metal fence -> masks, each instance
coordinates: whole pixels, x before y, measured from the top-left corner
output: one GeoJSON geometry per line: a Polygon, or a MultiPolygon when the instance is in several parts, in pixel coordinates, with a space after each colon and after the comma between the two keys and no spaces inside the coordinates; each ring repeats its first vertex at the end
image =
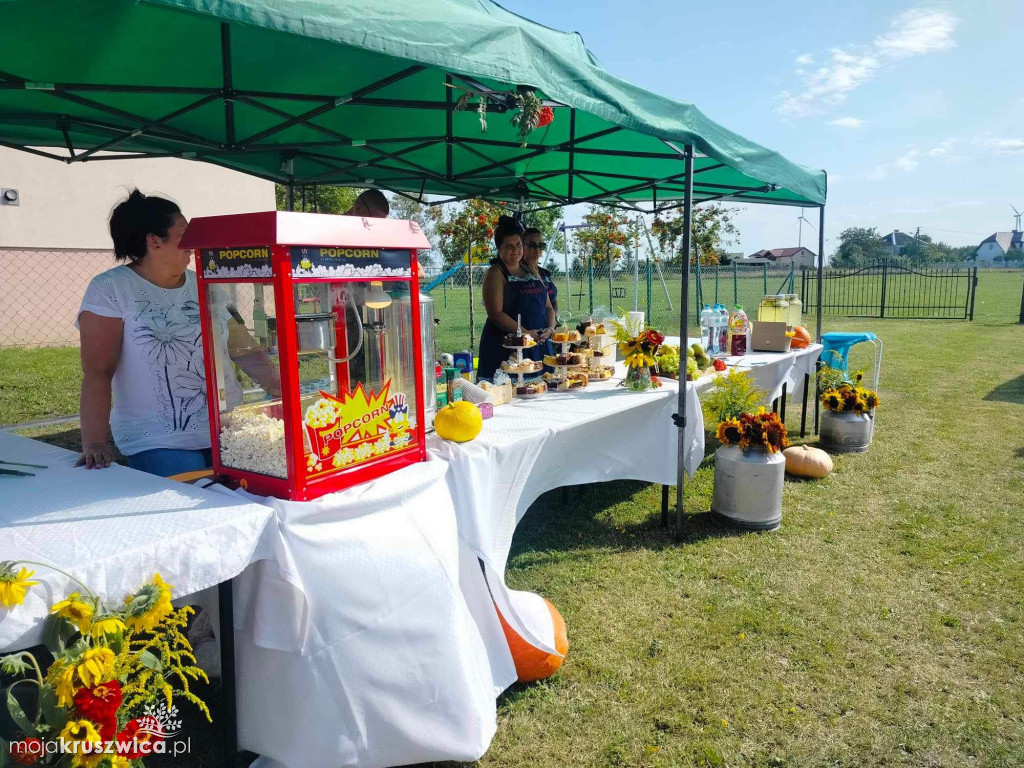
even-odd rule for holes
{"type": "MultiPolygon", "coordinates": [[[[111,251],[70,250],[0,249],[0,347],[35,347],[78,346],[78,334],[74,324],[84,291],[92,277],[114,265],[111,251]]],[[[890,263],[857,270],[825,269],[823,307],[825,315],[906,318],[919,317],[972,319],[978,269],[961,265],[940,269],[914,269],[890,263]]],[[[588,314],[639,309],[645,312],[651,324],[669,334],[679,334],[681,267],[643,259],[616,265],[610,272],[604,264],[577,260],[568,271],[556,270],[560,317],[567,322],[588,314]]],[[[803,301],[805,314],[813,314],[816,300],[816,271],[785,268],[766,264],[692,267],[689,332],[697,333],[699,312],[704,303],[741,304],[752,314],[765,294],[797,293],[803,301]]],[[[475,349],[485,317],[480,287],[486,267],[473,268],[473,312],[471,321],[469,271],[466,267],[432,289],[438,325],[438,340],[442,350],[475,349]]],[[[1007,270],[1018,280],[1020,270],[1007,270]]],[[[1020,317],[1024,323],[1024,297],[1020,317]]]]}
{"type": "MultiPolygon", "coordinates": [[[[671,335],[680,335],[681,265],[669,265],[643,260],[616,265],[611,271],[602,263],[577,262],[566,272],[560,269],[553,276],[558,292],[558,316],[566,323],[591,314],[617,314],[634,309],[644,311],[650,324],[671,335]]],[[[741,305],[751,314],[755,314],[758,303],[767,294],[796,292],[800,283],[800,271],[766,265],[731,265],[693,268],[690,283],[690,314],[689,333],[699,333],[699,313],[704,304],[722,303],[728,306],[741,305]]],[[[485,268],[477,265],[473,270],[473,320],[471,334],[469,268],[464,268],[430,290],[435,303],[435,315],[439,320],[437,335],[439,347],[446,350],[475,349],[486,316],[481,301],[481,285],[485,268]]]]}
{"type": "MultiPolygon", "coordinates": [[[[975,295],[977,284],[977,267],[919,268],[884,261],[856,269],[825,269],[822,284],[822,314],[858,317],[917,319],[958,319],[973,320],[975,295]]],[[[800,283],[800,295],[812,312],[817,304],[817,273],[805,272],[800,283]]]]}
{"type": "Polygon", "coordinates": [[[0,249],[0,347],[41,347],[78,346],[79,338],[75,323],[84,293],[92,278],[115,265],[112,251],[85,250],[0,249]]]}

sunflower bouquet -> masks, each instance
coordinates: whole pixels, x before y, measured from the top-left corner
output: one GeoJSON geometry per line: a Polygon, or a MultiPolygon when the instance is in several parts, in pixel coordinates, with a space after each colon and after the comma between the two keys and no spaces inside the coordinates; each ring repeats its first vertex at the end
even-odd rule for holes
{"type": "Polygon", "coordinates": [[[825,373],[833,369],[823,369],[822,373],[827,375],[821,378],[827,381],[820,394],[820,401],[825,409],[837,413],[852,413],[871,416],[876,408],[880,405],[880,399],[877,393],[862,386],[863,372],[858,372],[849,379],[825,373]]]}
{"type": "MultiPolygon", "coordinates": [[[[190,681],[210,681],[198,666],[184,632],[193,608],[175,609],[171,602],[171,587],[157,574],[119,604],[109,604],[72,576],[64,573],[81,588],[52,606],[44,630],[43,643],[54,659],[45,672],[32,652],[19,652],[0,658],[0,673],[10,682],[6,689],[7,708],[23,738],[10,744],[0,738],[0,765],[17,764],[74,768],[138,768],[145,757],[166,752],[167,728],[175,725],[176,697],[192,702],[212,722],[209,709],[190,689],[190,681]],[[14,692],[21,686],[36,688],[34,714],[28,714],[14,692]]],[[[44,565],[27,562],[0,562],[0,604],[8,609],[21,605],[29,589],[37,584],[25,565],[44,565]]]]}
{"type": "Polygon", "coordinates": [[[656,376],[652,375],[651,368],[656,365],[656,357],[665,337],[655,329],[647,328],[619,341],[619,349],[623,356],[627,370],[627,374],[623,384],[627,389],[634,391],[643,391],[661,387],[662,383],[656,376]]]}
{"type": "Polygon", "coordinates": [[[619,343],[619,348],[623,355],[626,366],[630,368],[649,367],[653,366],[659,349],[666,338],[655,329],[648,328],[619,343]]]}
{"type": "Polygon", "coordinates": [[[762,449],[768,453],[773,454],[790,446],[787,430],[777,413],[768,412],[762,407],[756,413],[745,412],[733,417],[729,417],[719,423],[716,432],[717,439],[725,446],[736,445],[745,452],[754,449],[762,449]]]}

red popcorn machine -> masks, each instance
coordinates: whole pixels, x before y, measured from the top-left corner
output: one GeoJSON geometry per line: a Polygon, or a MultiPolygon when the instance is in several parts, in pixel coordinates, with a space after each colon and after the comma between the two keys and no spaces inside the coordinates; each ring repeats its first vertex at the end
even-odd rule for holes
{"type": "Polygon", "coordinates": [[[195,253],[214,470],[254,493],[304,501],[369,480],[425,458],[425,366],[433,361],[423,353],[423,337],[433,338],[432,322],[421,325],[417,251],[431,246],[416,222],[289,212],[268,212],[193,218],[180,244],[195,253]]]}

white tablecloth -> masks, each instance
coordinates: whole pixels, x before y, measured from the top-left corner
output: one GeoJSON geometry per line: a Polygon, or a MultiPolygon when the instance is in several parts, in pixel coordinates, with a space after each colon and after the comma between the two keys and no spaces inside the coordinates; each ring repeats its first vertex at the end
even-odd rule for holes
{"type": "Polygon", "coordinates": [[[236,634],[240,747],[263,754],[257,768],[325,766],[387,766],[441,760],[473,761],[484,754],[496,729],[496,689],[490,656],[498,669],[514,668],[491,601],[479,601],[482,577],[476,560],[460,552],[455,514],[445,480],[446,463],[434,459],[308,503],[261,499],[276,510],[281,546],[277,563],[257,563],[236,580],[236,634]],[[462,581],[469,581],[472,605],[463,598],[462,581]]]}
{"type": "MultiPolygon", "coordinates": [[[[73,467],[78,454],[0,430],[0,459],[46,465],[47,470],[0,465],[34,473],[35,477],[0,476],[0,560],[32,560],[46,562],[74,574],[94,591],[114,601],[137,589],[157,571],[174,589],[175,598],[190,595],[237,576],[253,560],[273,556],[269,541],[262,536],[274,511],[260,504],[207,491],[115,465],[99,471],[73,467]]],[[[42,623],[51,605],[78,588],[63,575],[42,567],[28,566],[40,584],[30,589],[23,605],[8,609],[0,608],[0,649],[22,648],[40,642],[42,623]]]]}
{"type": "MultiPolygon", "coordinates": [[[[515,527],[534,500],[546,491],[563,486],[622,479],[632,479],[665,484],[676,483],[678,432],[671,418],[677,411],[678,383],[667,379],[661,389],[635,394],[615,385],[622,379],[614,378],[574,392],[550,393],[536,398],[518,399],[494,409],[494,418],[485,421],[481,434],[471,442],[461,444],[443,441],[433,434],[428,440],[428,450],[451,464],[448,479],[459,520],[459,532],[471,549],[497,574],[503,574],[515,527]]],[[[699,404],[693,385],[687,388],[686,468],[692,475],[703,459],[704,439],[699,404]]],[[[616,372],[620,378],[625,372],[620,362],[616,372]]]]}
{"type": "MultiPolygon", "coordinates": [[[[816,362],[821,353],[822,345],[814,343],[804,349],[792,350],[786,353],[764,352],[752,352],[743,356],[728,356],[723,359],[732,368],[749,371],[754,379],[755,386],[767,392],[765,400],[767,405],[780,396],[783,385],[787,385],[787,392],[797,399],[802,398],[805,373],[814,376],[816,362]]],[[[715,376],[703,376],[694,383],[699,395],[711,389],[714,385],[715,376]]],[[[679,345],[679,337],[666,337],[667,344],[679,345]]],[[[690,338],[689,344],[697,343],[701,340],[690,338]]]]}

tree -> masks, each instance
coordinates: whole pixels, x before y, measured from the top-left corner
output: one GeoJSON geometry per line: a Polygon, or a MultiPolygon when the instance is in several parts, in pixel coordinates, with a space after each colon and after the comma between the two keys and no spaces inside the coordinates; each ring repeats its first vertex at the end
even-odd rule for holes
{"type": "Polygon", "coordinates": [[[441,253],[444,267],[448,268],[464,258],[471,247],[478,247],[493,252],[492,240],[499,216],[509,212],[506,203],[493,203],[478,199],[471,199],[458,206],[439,206],[429,209],[428,215],[432,221],[435,235],[437,239],[437,250],[441,253]]]}
{"type": "MultiPolygon", "coordinates": [[[[299,211],[332,214],[343,214],[348,211],[362,190],[355,188],[326,185],[297,185],[294,189],[294,210],[299,211]]],[[[287,210],[287,185],[275,184],[275,191],[277,210],[287,210]]]]}
{"type": "Polygon", "coordinates": [[[581,223],[589,226],[574,230],[573,237],[579,249],[579,259],[592,258],[595,263],[603,263],[607,260],[613,265],[628,252],[628,244],[637,237],[636,224],[625,215],[613,208],[591,204],[581,223]]]}
{"type": "Polygon", "coordinates": [[[835,267],[857,267],[883,259],[891,255],[891,248],[885,244],[876,228],[850,227],[839,234],[840,244],[832,256],[830,264],[835,267]]]}
{"type": "Polygon", "coordinates": [[[904,261],[910,265],[921,266],[933,261],[938,261],[941,259],[936,258],[937,252],[927,235],[922,235],[901,248],[901,255],[904,261]]]}
{"type": "MultiPolygon", "coordinates": [[[[430,207],[404,196],[395,194],[390,197],[390,209],[389,218],[415,221],[420,227],[433,246],[435,242],[435,224],[430,207]]],[[[433,266],[434,261],[440,254],[434,246],[430,252],[419,251],[418,259],[421,266],[433,266]]]]}
{"type": "MultiPolygon", "coordinates": [[[[725,247],[731,244],[738,231],[732,220],[736,210],[717,204],[693,207],[692,218],[691,252],[689,256],[689,263],[694,264],[699,256],[701,265],[710,266],[720,263],[725,247]]],[[[663,251],[669,251],[669,263],[682,264],[683,235],[685,230],[683,210],[677,208],[667,215],[655,218],[651,229],[663,251]]]]}
{"type": "MultiPolygon", "coordinates": [[[[494,252],[492,243],[499,216],[512,214],[512,209],[505,202],[493,203],[479,199],[470,199],[457,206],[440,206],[429,209],[427,216],[432,223],[432,233],[438,240],[437,250],[442,254],[445,267],[449,267],[464,258],[470,247],[494,252]]],[[[524,215],[525,227],[534,227],[540,230],[549,244],[555,242],[557,225],[563,216],[560,209],[544,202],[538,209],[524,215]]]]}
{"type": "Polygon", "coordinates": [[[527,228],[533,227],[538,229],[543,233],[545,241],[549,244],[549,250],[560,245],[560,234],[557,230],[557,226],[562,220],[562,209],[546,202],[541,202],[539,208],[525,214],[524,223],[527,228]]]}

